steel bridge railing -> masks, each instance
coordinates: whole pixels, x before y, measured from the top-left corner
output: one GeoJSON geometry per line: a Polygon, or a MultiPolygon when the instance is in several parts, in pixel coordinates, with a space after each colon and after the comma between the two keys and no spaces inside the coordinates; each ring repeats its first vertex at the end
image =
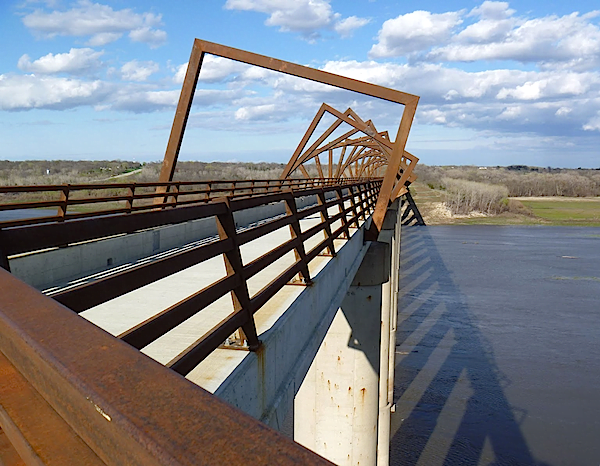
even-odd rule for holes
{"type": "MultiPolygon", "coordinates": [[[[21,455],[33,451],[38,456],[53,444],[79,449],[82,458],[97,456],[107,464],[225,464],[224,456],[246,458],[246,449],[257,464],[318,464],[322,460],[293,443],[289,444],[263,426],[179,377],[188,373],[240,327],[251,350],[260,348],[253,315],[287,284],[310,285],[309,263],[319,255],[336,255],[336,240],[349,237],[374,211],[382,180],[357,181],[347,180],[337,185],[328,180],[295,180],[293,185],[278,180],[261,186],[254,182],[254,194],[245,185],[227,186],[228,196],[191,202],[181,197],[137,211],[103,210],[82,217],[0,223],[0,261],[9,269],[9,256],[204,218],[214,217],[219,235],[214,240],[150,262],[57,293],[49,298],[0,269],[0,376],[0,425],[21,455]],[[114,338],[75,314],[221,254],[225,260],[226,276],[114,338]],[[171,371],[137,352],[228,293],[234,304],[234,311],[166,365],[171,371]],[[242,261],[240,247],[267,234],[287,226],[291,238],[247,264],[242,261]],[[274,203],[284,204],[285,213],[241,230],[235,227],[234,213],[274,203]],[[247,280],[292,251],[296,261],[253,295],[249,294],[247,280]],[[54,435],[32,433],[32,414],[38,410],[58,426],[54,435]],[[297,200],[312,195],[317,202],[299,210],[297,200]],[[216,455],[199,463],[193,455],[216,455]],[[303,230],[300,222],[310,217],[312,225],[303,230]],[[18,386],[19,397],[11,398],[14,388],[18,386]],[[37,452],[35,442],[42,441],[37,452]]],[[[164,199],[179,193],[142,194],[140,199],[164,199]]],[[[32,202],[9,205],[31,206],[32,202]]],[[[219,187],[209,192],[222,194],[219,187]]]]}
{"type": "Polygon", "coordinates": [[[85,218],[147,211],[156,209],[158,203],[163,208],[169,208],[206,203],[221,197],[238,198],[281,192],[285,190],[296,190],[332,186],[345,186],[362,180],[355,178],[313,178],[309,179],[189,181],[112,183],[15,186],[0,186],[0,212],[27,209],[55,209],[57,213],[12,220],[0,221],[0,228],[29,225],[37,223],[48,223],[85,218]]]}

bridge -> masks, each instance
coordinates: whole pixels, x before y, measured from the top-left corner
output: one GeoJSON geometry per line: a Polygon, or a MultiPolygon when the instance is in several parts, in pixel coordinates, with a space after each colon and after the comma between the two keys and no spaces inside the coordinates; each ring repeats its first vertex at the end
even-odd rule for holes
{"type": "Polygon", "coordinates": [[[423,222],[408,190],[418,158],[404,150],[419,97],[391,89],[196,39],[193,48],[158,182],[0,187],[0,212],[40,209],[35,216],[0,221],[0,458],[4,464],[228,464],[384,464],[388,463],[398,294],[399,249],[402,223],[423,222]],[[342,112],[325,103],[320,107],[278,180],[174,181],[177,159],[203,60],[207,53],[400,104],[403,110],[395,139],[350,108],[342,112]],[[321,121],[327,113],[335,122],[324,129],[321,121]]]}

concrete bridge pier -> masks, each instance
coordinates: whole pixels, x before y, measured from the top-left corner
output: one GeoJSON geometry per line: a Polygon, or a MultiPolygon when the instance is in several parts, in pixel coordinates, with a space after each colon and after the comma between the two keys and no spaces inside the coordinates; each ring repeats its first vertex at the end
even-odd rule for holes
{"type": "Polygon", "coordinates": [[[388,359],[394,356],[393,346],[391,351],[390,335],[396,313],[392,311],[396,298],[398,270],[390,266],[398,262],[392,259],[392,249],[397,253],[399,234],[397,223],[398,210],[396,202],[389,211],[378,241],[372,242],[316,356],[295,398],[294,405],[294,440],[339,465],[380,465],[389,463],[389,431],[391,400],[388,393],[389,378],[393,378],[393,365],[388,359]]]}

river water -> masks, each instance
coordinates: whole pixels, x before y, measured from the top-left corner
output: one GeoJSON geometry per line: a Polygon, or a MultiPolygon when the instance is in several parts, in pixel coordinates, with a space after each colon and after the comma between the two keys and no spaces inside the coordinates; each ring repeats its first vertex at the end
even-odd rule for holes
{"type": "Polygon", "coordinates": [[[580,227],[454,226],[412,227],[403,228],[401,259],[401,294],[396,353],[395,408],[392,420],[391,465],[600,465],[600,229],[580,227]]]}

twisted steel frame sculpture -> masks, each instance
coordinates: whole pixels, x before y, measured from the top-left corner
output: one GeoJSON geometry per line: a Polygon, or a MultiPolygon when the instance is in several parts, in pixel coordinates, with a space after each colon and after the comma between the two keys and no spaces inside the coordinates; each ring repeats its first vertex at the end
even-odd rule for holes
{"type": "Polygon", "coordinates": [[[403,194],[407,185],[414,180],[412,172],[419,159],[406,151],[405,147],[419,100],[419,96],[273,58],[234,48],[201,40],[195,39],[167,147],[159,179],[162,183],[172,181],[194,94],[205,54],[221,57],[344,89],[391,102],[404,106],[396,137],[393,141],[387,132],[378,132],[371,120],[363,121],[351,108],[343,113],[324,103],[317,113],[281,176],[287,179],[297,168],[306,177],[310,177],[303,164],[314,159],[320,176],[325,175],[318,156],[327,150],[329,155],[328,174],[333,176],[333,150],[341,149],[334,178],[354,176],[369,178],[382,175],[382,184],[368,237],[374,240],[381,228],[389,202],[403,194]],[[304,150],[326,111],[337,119],[308,149],[304,150]],[[320,146],[343,122],[353,128],[340,138],[320,146]],[[349,138],[358,133],[365,135],[354,139],[349,138]],[[344,162],[347,148],[353,147],[344,162]]]}

